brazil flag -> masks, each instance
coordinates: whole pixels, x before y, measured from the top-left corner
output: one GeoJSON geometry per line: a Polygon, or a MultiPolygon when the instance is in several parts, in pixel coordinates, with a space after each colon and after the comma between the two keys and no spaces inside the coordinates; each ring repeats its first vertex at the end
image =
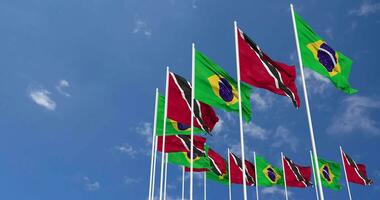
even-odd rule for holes
{"type": "MultiPolygon", "coordinates": [[[[191,159],[190,152],[177,152],[173,153],[168,153],[168,162],[173,164],[182,165],[180,166],[190,167],[190,163],[191,159]]],[[[210,166],[210,162],[207,155],[208,147],[209,146],[205,145],[205,152],[202,153],[197,151],[194,151],[193,168],[196,169],[202,169],[207,168],[207,170],[210,166]]]]}
{"type": "MultiPolygon", "coordinates": [[[[191,131],[190,126],[175,121],[168,118],[167,117],[166,126],[166,134],[164,135],[172,135],[185,134],[189,135],[191,131]]],[[[157,104],[157,108],[156,135],[158,136],[162,136],[163,134],[163,127],[164,113],[165,101],[165,97],[161,95],[160,94],[158,100],[157,104]]],[[[199,129],[194,127],[194,133],[200,133],[203,131],[199,129]]]]}
{"type": "Polygon", "coordinates": [[[348,94],[352,94],[357,93],[357,90],[351,87],[348,81],[351,69],[352,60],[341,53],[335,50],[330,46],[312,30],[312,29],[300,16],[295,13],[295,17],[298,36],[299,45],[302,57],[303,65],[327,78],[331,80],[335,87],[343,91],[348,94]]]}
{"type": "Polygon", "coordinates": [[[339,182],[340,182],[341,173],[341,169],[339,164],[331,161],[329,161],[322,159],[318,159],[319,172],[320,174],[322,186],[331,189],[336,190],[340,190],[342,187],[339,182]]]}
{"type": "MultiPolygon", "coordinates": [[[[227,111],[239,112],[238,99],[238,93],[237,82],[220,67],[196,49],[195,54],[195,97],[196,99],[212,106],[218,107],[227,111]]],[[[242,108],[243,112],[243,116],[246,121],[250,121],[251,115],[251,109],[250,98],[251,88],[243,83],[241,83],[242,108]]]]}
{"type": "Polygon", "coordinates": [[[283,171],[280,169],[276,167],[274,167],[262,157],[260,156],[256,156],[256,163],[257,179],[258,185],[261,186],[268,187],[278,185],[284,185],[283,171]]]}

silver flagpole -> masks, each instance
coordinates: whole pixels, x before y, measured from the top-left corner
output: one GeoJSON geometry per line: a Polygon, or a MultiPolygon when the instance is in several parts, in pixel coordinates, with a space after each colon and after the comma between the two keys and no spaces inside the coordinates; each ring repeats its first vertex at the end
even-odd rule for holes
{"type": "Polygon", "coordinates": [[[182,170],[182,200],[184,200],[184,195],[185,189],[184,184],[185,186],[185,168],[183,165],[182,170]]]}
{"type": "Polygon", "coordinates": [[[281,156],[283,171],[284,179],[285,193],[286,200],[288,200],[287,183],[286,185],[286,175],[284,163],[284,157],[283,152],[281,152],[281,156]]]}
{"type": "Polygon", "coordinates": [[[191,79],[192,83],[191,98],[191,134],[190,161],[190,200],[193,200],[193,157],[194,151],[193,153],[193,148],[194,130],[194,106],[195,88],[195,45],[196,44],[192,43],[192,75],[191,79]]]}
{"type": "Polygon", "coordinates": [[[166,193],[167,187],[167,174],[168,158],[168,153],[165,153],[165,170],[164,185],[164,200],[166,200],[166,195],[167,197],[166,193]]]}
{"type": "Polygon", "coordinates": [[[162,145],[161,160],[161,164],[160,183],[160,189],[159,200],[162,200],[163,194],[163,187],[164,175],[165,151],[165,146],[166,125],[167,115],[168,95],[169,73],[169,67],[167,67],[166,70],[166,79],[165,98],[165,104],[164,113],[163,128],[162,145]]]}
{"type": "Polygon", "coordinates": [[[256,193],[256,200],[259,200],[259,194],[258,190],[259,192],[258,185],[259,185],[258,182],[257,169],[256,158],[256,154],[254,151],[254,160],[255,174],[256,193]]]}
{"type": "Polygon", "coordinates": [[[156,135],[154,139],[155,147],[154,154],[153,169],[152,185],[152,191],[150,199],[151,197],[151,200],[155,199],[154,198],[155,190],[155,184],[156,168],[157,152],[157,142],[158,138],[156,135]]]}
{"type": "Polygon", "coordinates": [[[352,198],[349,184],[346,170],[344,162],[343,151],[341,146],[340,145],[340,149],[341,155],[342,163],[345,175],[347,188],[349,197],[349,200],[352,200],[352,198]]]}
{"type": "Polygon", "coordinates": [[[204,172],[204,200],[208,199],[207,198],[207,186],[206,185],[207,181],[206,172],[204,172]]]}
{"type": "Polygon", "coordinates": [[[243,187],[243,192],[244,200],[247,200],[247,195],[246,178],[245,169],[246,171],[245,160],[244,140],[243,128],[242,109],[241,97],[240,76],[240,67],[238,43],[237,23],[238,22],[234,21],[235,41],[236,62],[237,74],[238,94],[239,114],[240,129],[240,133],[242,161],[242,167],[243,187]]]}
{"type": "MultiPolygon", "coordinates": [[[[300,67],[303,89],[304,93],[305,103],[308,121],[309,128],[313,155],[316,164],[317,162],[318,164],[318,159],[316,145],[314,137],[314,133],[313,128],[311,116],[309,105],[308,97],[305,79],[304,75],[302,59],[299,45],[297,29],[295,20],[294,9],[292,4],[290,4],[292,16],[293,25],[296,43],[298,56],[299,64],[299,69],[300,67]]],[[[322,188],[320,176],[317,176],[318,184],[319,182],[318,187],[321,200],[324,200],[323,190],[322,188]]]]}
{"type": "Polygon", "coordinates": [[[316,176],[319,176],[319,173],[316,172],[317,168],[315,168],[314,162],[313,160],[312,151],[310,151],[310,157],[312,165],[312,169],[314,180],[314,186],[316,194],[316,199],[319,200],[318,189],[317,179],[316,176]]]}
{"type": "Polygon", "coordinates": [[[158,88],[156,88],[155,96],[155,100],[154,117],[153,129],[152,138],[152,142],[151,159],[150,173],[149,186],[149,195],[148,199],[151,199],[152,193],[153,182],[152,184],[153,176],[153,166],[155,150],[155,143],[156,129],[157,115],[158,97],[158,88]]]}
{"type": "Polygon", "coordinates": [[[232,200],[232,196],[231,185],[231,177],[230,162],[230,151],[228,147],[228,166],[229,180],[229,200],[232,200]]]}

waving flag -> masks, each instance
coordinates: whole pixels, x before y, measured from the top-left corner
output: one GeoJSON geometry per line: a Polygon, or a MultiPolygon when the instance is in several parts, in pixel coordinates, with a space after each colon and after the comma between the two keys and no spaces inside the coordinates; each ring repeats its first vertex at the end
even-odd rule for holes
{"type": "Polygon", "coordinates": [[[284,185],[284,181],[283,172],[282,170],[276,167],[274,167],[267,161],[262,157],[256,155],[257,178],[258,184],[259,186],[263,186],[268,187],[278,185],[284,185]]]}
{"type": "Polygon", "coordinates": [[[346,175],[349,182],[356,183],[362,185],[370,185],[374,182],[372,180],[367,177],[366,169],[365,165],[361,164],[357,164],[351,157],[344,152],[342,150],[343,158],[343,162],[345,166],[346,171],[346,175]]]}
{"type": "Polygon", "coordinates": [[[210,148],[209,148],[207,152],[209,160],[210,160],[210,168],[206,175],[208,180],[209,179],[225,185],[229,184],[229,179],[228,174],[227,163],[223,157],[210,148]]]}
{"type": "Polygon", "coordinates": [[[329,79],[335,86],[337,88],[343,91],[348,94],[352,94],[357,93],[357,90],[351,87],[348,81],[351,69],[352,62],[350,58],[347,57],[327,44],[325,40],[318,36],[312,29],[299,15],[295,13],[296,24],[297,28],[299,47],[301,52],[303,65],[308,68],[329,79]]]}
{"type": "MultiPolygon", "coordinates": [[[[165,153],[178,152],[190,152],[191,150],[191,139],[190,135],[173,135],[169,136],[165,136],[165,153]]],[[[206,141],[206,139],[200,136],[194,136],[194,142],[193,140],[194,148],[195,146],[194,151],[196,155],[201,155],[205,153],[204,150],[204,145],[206,141]]],[[[163,136],[159,136],[157,142],[158,151],[162,151],[163,136]]]]}
{"type": "Polygon", "coordinates": [[[334,162],[318,158],[318,163],[320,176],[321,178],[322,186],[331,189],[335,190],[339,190],[343,187],[340,185],[341,169],[341,168],[339,164],[334,162]]]}
{"type": "MultiPolygon", "coordinates": [[[[231,179],[231,183],[239,184],[243,184],[242,164],[242,160],[239,157],[232,153],[230,153],[230,164],[229,168],[230,168],[231,179]]],[[[256,181],[255,180],[255,172],[254,165],[250,162],[246,160],[245,161],[245,170],[246,184],[252,186],[254,186],[256,181]]]]}
{"type": "Polygon", "coordinates": [[[204,152],[200,149],[194,151],[193,158],[191,159],[191,155],[189,151],[185,152],[181,152],[169,153],[168,156],[168,162],[172,164],[175,164],[187,167],[190,167],[190,162],[193,160],[193,168],[196,169],[208,169],[210,166],[210,162],[207,156],[207,153],[208,147],[206,144],[204,147],[204,152]]]}
{"type": "Polygon", "coordinates": [[[287,187],[297,187],[304,188],[312,185],[310,181],[311,175],[311,167],[304,167],[296,164],[290,159],[284,156],[283,161],[284,165],[285,177],[287,187]]]}
{"type": "Polygon", "coordinates": [[[258,45],[251,40],[243,31],[238,28],[238,40],[240,68],[241,80],[247,83],[256,87],[266,89],[277,94],[289,97],[294,105],[297,109],[300,105],[300,101],[295,83],[296,77],[296,72],[295,67],[291,66],[278,62],[274,61],[263,52],[258,45]]]}
{"type": "MultiPolygon", "coordinates": [[[[168,104],[167,117],[178,122],[181,122],[182,124],[191,125],[191,92],[192,88],[189,82],[188,82],[182,77],[171,72],[170,71],[169,77],[169,81],[168,104]]],[[[218,121],[219,120],[212,107],[201,102],[197,100],[194,100],[194,126],[199,128],[206,132],[210,133],[218,121]]]]}
{"type": "MultiPolygon", "coordinates": [[[[207,57],[199,51],[195,50],[195,55],[195,98],[209,105],[226,110],[226,111],[239,112],[238,99],[238,91],[237,82],[227,73],[220,67],[207,57]]],[[[250,98],[251,88],[245,84],[241,84],[242,108],[243,112],[243,116],[246,121],[250,121],[251,115],[251,107],[250,98]]]]}
{"type": "MultiPolygon", "coordinates": [[[[174,120],[167,118],[166,125],[166,131],[165,136],[171,135],[184,134],[189,135],[191,131],[190,126],[174,120]]],[[[163,127],[164,115],[165,97],[161,95],[159,95],[156,116],[157,114],[156,131],[156,135],[158,136],[162,136],[163,134],[163,127]]],[[[194,128],[194,133],[200,133],[203,131],[202,130],[198,128],[194,128]]]]}

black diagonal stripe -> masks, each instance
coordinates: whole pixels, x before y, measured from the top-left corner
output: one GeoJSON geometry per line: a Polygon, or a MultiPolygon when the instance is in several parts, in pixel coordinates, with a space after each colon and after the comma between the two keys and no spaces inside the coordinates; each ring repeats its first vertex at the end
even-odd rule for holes
{"type": "Polygon", "coordinates": [[[354,160],[344,152],[343,151],[344,156],[348,162],[349,165],[354,167],[355,171],[359,177],[363,180],[365,185],[370,185],[374,182],[362,173],[354,160]]]}
{"type": "Polygon", "coordinates": [[[295,176],[297,180],[297,181],[301,182],[307,187],[312,185],[311,183],[304,178],[299,169],[292,160],[286,157],[284,157],[288,165],[292,171],[295,176]]]}
{"type": "MultiPolygon", "coordinates": [[[[175,79],[175,82],[179,85],[177,85],[184,96],[186,102],[190,110],[191,110],[191,93],[192,88],[189,82],[188,82],[182,77],[174,73],[171,73],[175,76],[171,76],[175,79]]],[[[210,132],[209,128],[205,125],[204,124],[202,119],[202,115],[199,102],[198,101],[194,99],[194,115],[196,119],[199,123],[200,124],[202,129],[208,133],[210,132]]]]}
{"type": "Polygon", "coordinates": [[[243,32],[241,31],[243,34],[243,39],[248,43],[252,50],[256,52],[259,56],[259,59],[267,66],[274,77],[277,81],[279,85],[279,87],[292,101],[295,107],[297,107],[297,103],[295,98],[295,94],[284,84],[280,76],[280,72],[273,66],[272,62],[269,58],[265,57],[264,54],[256,43],[251,39],[243,32]]]}
{"type": "MultiPolygon", "coordinates": [[[[242,170],[243,172],[242,161],[242,160],[238,157],[232,153],[231,152],[232,158],[233,156],[234,161],[238,166],[241,172],[242,170]]],[[[248,180],[245,180],[249,183],[251,183],[255,184],[255,180],[249,173],[247,168],[247,166],[245,170],[246,178],[248,180]]]]}
{"type": "Polygon", "coordinates": [[[219,176],[222,176],[223,174],[223,173],[220,168],[217,164],[215,160],[211,157],[209,155],[209,158],[211,162],[210,161],[211,165],[211,171],[219,176]]]}
{"type": "MultiPolygon", "coordinates": [[[[177,135],[175,136],[181,140],[181,141],[185,146],[185,148],[189,151],[190,151],[191,143],[191,136],[189,135],[177,135]]],[[[202,157],[206,156],[205,151],[200,148],[199,148],[194,145],[193,144],[194,149],[193,147],[193,156],[196,157],[202,157]]]]}

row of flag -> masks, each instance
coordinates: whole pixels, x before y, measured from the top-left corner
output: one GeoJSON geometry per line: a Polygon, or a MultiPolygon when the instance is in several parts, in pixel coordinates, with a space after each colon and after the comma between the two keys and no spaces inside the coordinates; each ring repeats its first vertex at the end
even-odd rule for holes
{"type": "MultiPolygon", "coordinates": [[[[193,46],[192,59],[192,79],[191,83],[181,76],[167,69],[166,86],[165,95],[161,95],[156,92],[156,99],[154,137],[152,148],[152,162],[157,151],[162,151],[161,171],[160,200],[162,200],[162,186],[164,162],[164,155],[167,154],[167,162],[184,166],[190,173],[190,199],[192,200],[192,172],[205,172],[208,179],[224,184],[243,184],[246,200],[246,186],[263,186],[286,185],[290,187],[311,187],[310,179],[312,171],[321,175],[315,184],[319,187],[321,198],[323,200],[322,186],[333,189],[340,189],[340,165],[334,162],[321,159],[317,156],[305,84],[303,83],[311,137],[313,153],[311,157],[314,163],[319,163],[313,169],[296,164],[289,158],[282,155],[283,169],[274,167],[261,156],[255,156],[253,164],[245,158],[242,121],[250,122],[252,113],[250,98],[252,87],[265,89],[279,95],[287,96],[295,108],[299,108],[301,104],[295,81],[297,76],[295,67],[273,60],[245,33],[235,24],[235,37],[237,68],[237,81],[214,61],[193,46]],[[241,158],[232,153],[228,154],[228,162],[219,154],[206,145],[206,138],[199,135],[203,133],[211,134],[216,124],[219,120],[214,108],[222,109],[226,111],[239,113],[242,150],[241,158]]],[[[336,51],[321,38],[312,29],[291,7],[294,27],[301,68],[301,74],[304,82],[302,65],[329,79],[336,88],[348,94],[354,94],[358,91],[350,86],[348,79],[351,69],[352,61],[340,52],[336,51]]],[[[357,164],[346,154],[342,151],[342,159],[348,181],[365,185],[369,185],[373,182],[367,177],[364,165],[357,164]]],[[[156,174],[151,166],[150,199],[154,197],[152,176],[156,174]]]]}

